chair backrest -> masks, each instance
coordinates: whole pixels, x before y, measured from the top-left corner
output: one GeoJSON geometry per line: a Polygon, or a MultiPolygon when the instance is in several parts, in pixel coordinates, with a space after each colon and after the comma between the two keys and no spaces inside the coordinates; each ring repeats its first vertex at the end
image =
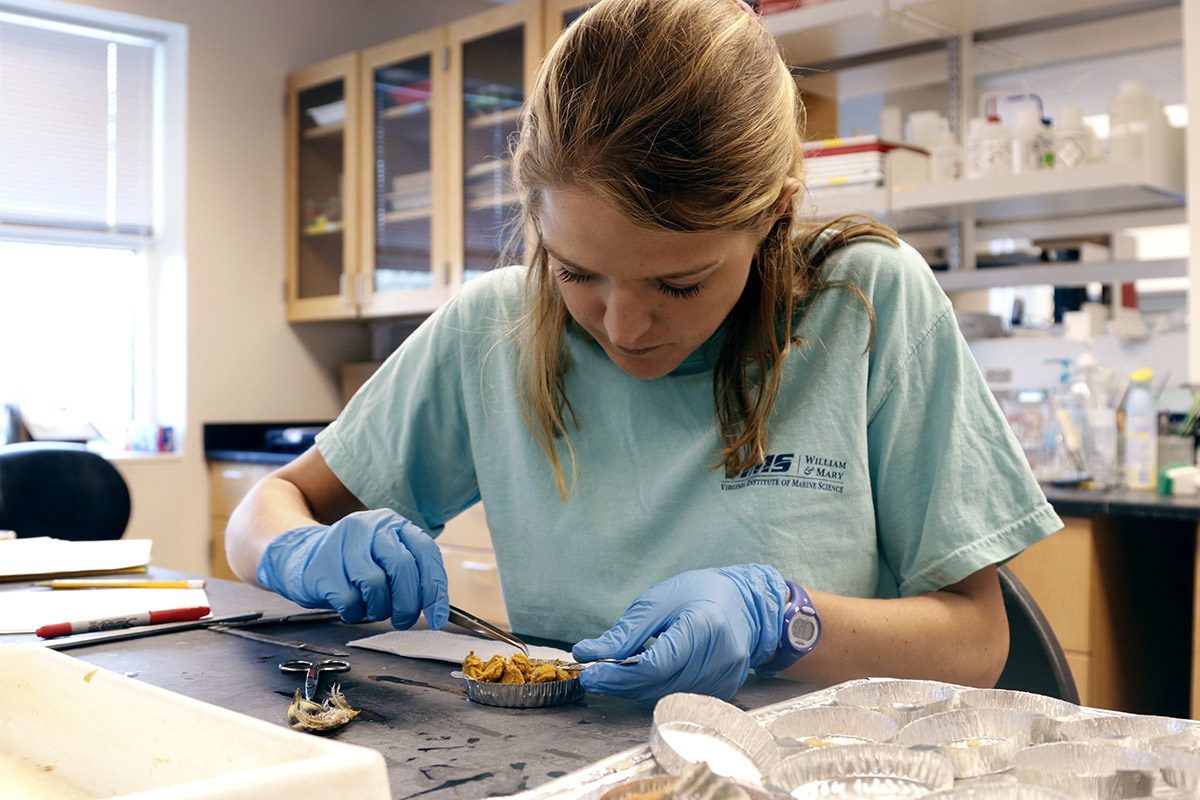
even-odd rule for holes
{"type": "Polygon", "coordinates": [[[131,514],[131,499],[126,482],[114,466],[101,456],[82,445],[46,442],[31,442],[0,446],[0,529],[14,530],[20,538],[43,536],[75,541],[118,539],[124,534],[131,514]]]}
{"type": "Polygon", "coordinates": [[[998,571],[1010,629],[1010,648],[1007,662],[996,687],[1032,692],[1079,704],[1080,696],[1064,652],[1051,626],[1030,592],[1007,566],[1000,566],[998,571]]]}

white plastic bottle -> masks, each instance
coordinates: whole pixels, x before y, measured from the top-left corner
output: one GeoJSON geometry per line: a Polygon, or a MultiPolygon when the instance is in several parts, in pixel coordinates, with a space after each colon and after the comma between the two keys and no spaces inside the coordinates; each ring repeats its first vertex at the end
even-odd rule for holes
{"type": "Polygon", "coordinates": [[[988,118],[973,118],[970,122],[966,147],[967,163],[967,178],[1012,174],[1012,135],[995,116],[988,118]]]}
{"type": "Polygon", "coordinates": [[[1049,152],[1046,132],[1040,111],[1036,105],[1031,103],[1024,105],[1017,110],[1012,136],[1012,169],[1014,173],[1020,174],[1042,169],[1045,165],[1047,153],[1049,152]]]}
{"type": "Polygon", "coordinates": [[[1052,137],[1053,165],[1055,169],[1069,169],[1089,161],[1092,150],[1092,141],[1090,129],[1084,123],[1081,109],[1073,106],[1061,108],[1055,123],[1052,137]]]}
{"type": "Polygon", "coordinates": [[[1131,383],[1124,405],[1125,429],[1124,435],[1125,449],[1124,471],[1128,488],[1138,490],[1153,490],[1157,488],[1157,411],[1156,398],[1150,383],[1153,377],[1153,369],[1145,368],[1132,372],[1131,383]]]}
{"type": "Polygon", "coordinates": [[[1126,80],[1121,83],[1117,94],[1111,98],[1109,105],[1109,158],[1116,160],[1137,160],[1145,157],[1151,119],[1155,111],[1156,102],[1143,91],[1140,83],[1135,80],[1126,80]]]}
{"type": "Polygon", "coordinates": [[[958,143],[953,133],[945,129],[939,135],[934,144],[929,148],[931,182],[942,182],[959,180],[965,176],[965,151],[963,146],[958,143]]]}

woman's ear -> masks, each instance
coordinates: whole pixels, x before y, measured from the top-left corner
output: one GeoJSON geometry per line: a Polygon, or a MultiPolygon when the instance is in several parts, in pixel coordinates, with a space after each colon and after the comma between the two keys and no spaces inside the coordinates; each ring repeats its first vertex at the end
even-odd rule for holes
{"type": "Polygon", "coordinates": [[[776,202],[774,209],[774,217],[777,219],[786,213],[792,199],[800,189],[801,183],[799,179],[794,177],[789,177],[785,181],[776,202]]]}

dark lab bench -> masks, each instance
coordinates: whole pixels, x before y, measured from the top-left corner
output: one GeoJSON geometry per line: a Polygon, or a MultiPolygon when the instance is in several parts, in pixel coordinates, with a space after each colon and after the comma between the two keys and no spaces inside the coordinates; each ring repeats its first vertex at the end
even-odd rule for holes
{"type": "MultiPolygon", "coordinates": [[[[252,629],[332,650],[346,650],[352,671],[337,676],[348,701],[362,713],[331,738],[376,749],[386,760],[393,798],[429,798],[433,800],[464,800],[516,794],[616,754],[648,743],[653,706],[621,698],[589,694],[577,702],[544,709],[509,709],[479,705],[465,698],[462,681],[451,676],[453,665],[346,646],[347,642],[392,630],[387,622],[351,625],[337,621],[292,625],[266,625],[252,629]]],[[[93,664],[178,693],[286,727],[285,711],[302,677],[280,673],[276,664],[288,659],[331,656],[246,640],[214,631],[201,629],[68,649],[63,652],[93,664]]],[[[214,617],[261,610],[274,615],[305,611],[277,595],[240,583],[210,578],[207,590],[214,617]]],[[[752,674],[733,702],[747,711],[798,696],[818,687],[781,679],[764,679],[752,674]]],[[[152,569],[154,577],[192,577],[166,570],[152,569]]],[[[5,642],[37,641],[31,636],[4,636],[5,642]]],[[[28,586],[14,582],[0,586],[0,590],[28,586]]]]}

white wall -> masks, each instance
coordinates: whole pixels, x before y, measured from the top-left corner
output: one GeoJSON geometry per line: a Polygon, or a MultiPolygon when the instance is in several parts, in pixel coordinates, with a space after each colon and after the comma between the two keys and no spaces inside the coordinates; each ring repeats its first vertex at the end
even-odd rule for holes
{"type": "MultiPolygon", "coordinates": [[[[1189,319],[1193,321],[1189,362],[1190,367],[1189,376],[1190,381],[1200,381],[1200,275],[1200,259],[1191,259],[1189,263],[1189,276],[1191,280],[1191,288],[1188,294],[1189,319]]],[[[1185,74],[1189,76],[1200,76],[1200,0],[1184,0],[1183,6],[1185,74]]],[[[1190,122],[1187,130],[1186,150],[1188,154],[1186,190],[1187,196],[1194,199],[1200,197],[1200,159],[1194,156],[1200,152],[1200,119],[1190,122]]],[[[1196,224],[1197,204],[1193,199],[1188,208],[1188,216],[1190,231],[1190,253],[1200,254],[1200,225],[1196,224]]],[[[1186,88],[1186,100],[1189,108],[1195,113],[1200,109],[1200,80],[1188,80],[1186,88]]]]}
{"type": "Polygon", "coordinates": [[[117,465],[131,487],[133,514],[126,537],[154,539],[153,560],[158,565],[198,573],[208,572],[208,484],[200,431],[203,422],[330,420],[341,406],[335,367],[343,360],[365,360],[370,340],[362,327],[350,324],[297,327],[284,322],[285,76],[290,72],[340,54],[445,23],[492,6],[483,0],[181,0],[83,0],[82,4],[186,24],[189,28],[188,122],[186,239],[187,269],[187,423],[185,452],[173,457],[120,460],[117,465]]]}

